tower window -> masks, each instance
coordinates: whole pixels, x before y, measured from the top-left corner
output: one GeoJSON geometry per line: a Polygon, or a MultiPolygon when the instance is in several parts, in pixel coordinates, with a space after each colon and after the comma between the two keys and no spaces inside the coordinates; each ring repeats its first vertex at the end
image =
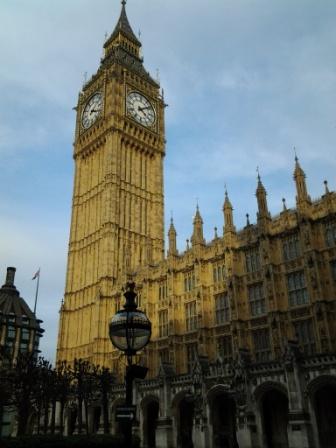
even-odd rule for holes
{"type": "Polygon", "coordinates": [[[250,306],[251,314],[253,316],[258,316],[264,314],[266,311],[266,303],[263,290],[263,286],[262,283],[257,283],[259,284],[255,284],[248,287],[248,294],[250,306]]]}
{"type": "Polygon", "coordinates": [[[333,281],[336,283],[336,260],[332,260],[330,263],[331,272],[333,281]]]}
{"type": "Polygon", "coordinates": [[[268,361],[270,358],[271,353],[270,342],[269,332],[268,328],[264,328],[257,330],[253,331],[253,338],[255,353],[255,357],[257,362],[261,362],[268,361]]]}
{"type": "Polygon", "coordinates": [[[164,310],[159,312],[159,336],[160,338],[169,336],[168,335],[168,310],[164,310]]]}
{"type": "Polygon", "coordinates": [[[159,351],[159,356],[162,362],[170,363],[168,362],[170,362],[169,351],[168,349],[163,349],[159,351]]]}
{"type": "Polygon", "coordinates": [[[7,327],[7,336],[6,334],[7,339],[15,339],[16,333],[16,329],[15,327],[10,325],[10,326],[7,327]]]}
{"type": "Polygon", "coordinates": [[[195,276],[194,272],[189,272],[185,274],[184,279],[184,290],[185,292],[189,292],[193,290],[195,287],[195,276]]]}
{"type": "Polygon", "coordinates": [[[303,305],[309,302],[308,294],[305,282],[305,277],[303,271],[297,271],[287,275],[287,279],[289,298],[289,306],[293,307],[303,305]]]}
{"type": "Polygon", "coordinates": [[[304,320],[295,322],[294,325],[295,333],[301,347],[306,354],[313,354],[315,351],[315,340],[312,321],[310,320],[304,320]]]}
{"type": "Polygon", "coordinates": [[[230,321],[230,310],[229,299],[227,293],[222,293],[215,296],[215,308],[216,320],[216,324],[220,325],[230,321]]]}
{"type": "Polygon", "coordinates": [[[197,310],[196,301],[192,301],[194,302],[190,302],[185,305],[186,323],[186,329],[187,331],[191,331],[196,330],[198,325],[197,326],[198,321],[197,316],[197,310]]]}
{"type": "Polygon", "coordinates": [[[197,356],[197,344],[195,343],[191,343],[193,344],[187,344],[186,348],[187,356],[187,366],[188,372],[191,372],[195,361],[197,356]]]}
{"type": "Polygon", "coordinates": [[[159,300],[162,300],[167,298],[168,294],[167,282],[166,280],[161,282],[160,281],[159,288],[159,300]]]}
{"type": "Polygon", "coordinates": [[[30,335],[29,329],[25,328],[22,328],[21,331],[21,340],[22,342],[27,341],[29,341],[30,335]]]}
{"type": "Polygon", "coordinates": [[[225,266],[221,264],[217,265],[214,265],[213,268],[213,281],[214,283],[221,282],[225,280],[225,266]]]}
{"type": "Polygon", "coordinates": [[[332,247],[336,245],[336,222],[334,221],[329,221],[325,226],[325,238],[327,247],[332,247]]]}
{"type": "Polygon", "coordinates": [[[284,260],[287,261],[293,260],[297,258],[301,255],[301,250],[300,245],[299,236],[297,233],[290,235],[283,239],[282,243],[283,245],[283,252],[284,260]]]}
{"type": "Polygon", "coordinates": [[[232,358],[232,337],[230,336],[222,336],[217,339],[217,346],[218,354],[222,359],[225,362],[229,362],[232,358]]]}
{"type": "Polygon", "coordinates": [[[245,252],[245,255],[246,269],[248,273],[259,271],[261,267],[260,264],[260,260],[259,247],[254,247],[256,248],[252,248],[245,252]]]}

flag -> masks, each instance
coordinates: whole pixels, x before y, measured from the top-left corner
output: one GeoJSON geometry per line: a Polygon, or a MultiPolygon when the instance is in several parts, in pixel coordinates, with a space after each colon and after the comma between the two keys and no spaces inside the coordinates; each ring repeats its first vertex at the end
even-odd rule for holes
{"type": "Polygon", "coordinates": [[[36,272],[32,278],[32,280],[34,280],[38,277],[40,276],[40,267],[37,272],[36,272]]]}

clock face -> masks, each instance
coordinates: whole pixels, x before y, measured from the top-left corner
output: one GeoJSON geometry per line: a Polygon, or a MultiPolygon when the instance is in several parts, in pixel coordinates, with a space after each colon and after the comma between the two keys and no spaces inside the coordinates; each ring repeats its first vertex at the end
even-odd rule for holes
{"type": "Polygon", "coordinates": [[[132,92],[127,95],[126,105],[127,111],[136,121],[144,126],[148,127],[152,126],[155,122],[156,116],[154,108],[147,98],[137,92],[132,92]]]}
{"type": "Polygon", "coordinates": [[[82,114],[82,125],[84,129],[88,129],[97,119],[100,115],[102,111],[103,103],[102,93],[101,92],[97,92],[91,97],[85,106],[85,107],[82,114]]]}

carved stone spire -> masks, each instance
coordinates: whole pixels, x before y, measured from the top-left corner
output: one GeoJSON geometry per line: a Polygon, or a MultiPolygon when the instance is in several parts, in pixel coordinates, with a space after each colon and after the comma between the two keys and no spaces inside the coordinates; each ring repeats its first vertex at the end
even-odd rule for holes
{"type": "Polygon", "coordinates": [[[169,243],[168,252],[168,256],[174,256],[178,255],[177,245],[176,242],[176,238],[177,234],[174,226],[173,219],[172,217],[168,233],[168,239],[169,243]]]}
{"type": "Polygon", "coordinates": [[[311,201],[310,197],[307,192],[306,181],[305,179],[306,177],[305,173],[301,167],[299,163],[299,160],[297,156],[295,156],[295,167],[294,174],[293,176],[295,181],[296,187],[296,193],[297,191],[296,200],[298,209],[303,208],[307,205],[311,203],[311,201]]]}
{"type": "Polygon", "coordinates": [[[197,205],[193,223],[193,233],[191,239],[192,246],[199,244],[205,244],[205,242],[203,234],[203,221],[199,211],[199,206],[197,205]]]}
{"type": "Polygon", "coordinates": [[[227,190],[225,190],[225,198],[223,207],[224,217],[224,227],[223,231],[224,235],[227,233],[231,232],[235,232],[235,227],[233,221],[233,208],[229,198],[227,190]]]}
{"type": "Polygon", "coordinates": [[[113,32],[108,40],[105,45],[117,38],[120,33],[122,35],[134,43],[136,46],[141,47],[141,43],[136,36],[131,27],[128,20],[126,12],[126,1],[123,0],[121,3],[122,4],[121,13],[119,19],[115,28],[113,32]]]}
{"type": "Polygon", "coordinates": [[[258,221],[265,218],[269,219],[270,218],[270,214],[268,209],[267,198],[267,193],[265,188],[262,183],[260,175],[258,170],[258,175],[257,177],[258,181],[256,193],[257,200],[258,206],[258,214],[257,212],[258,221]]]}

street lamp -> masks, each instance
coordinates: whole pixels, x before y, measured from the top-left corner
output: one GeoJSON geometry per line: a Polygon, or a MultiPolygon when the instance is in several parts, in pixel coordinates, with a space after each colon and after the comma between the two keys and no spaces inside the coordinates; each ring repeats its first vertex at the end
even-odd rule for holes
{"type": "Polygon", "coordinates": [[[119,407],[119,418],[125,422],[125,432],[126,446],[131,448],[132,440],[132,423],[135,416],[135,408],[132,404],[133,379],[137,378],[144,379],[148,369],[144,367],[132,364],[132,357],[149,343],[151,335],[151,323],[145,313],[137,309],[135,287],[135,283],[128,283],[126,286],[127,290],[124,294],[126,301],[124,305],[124,309],[117,312],[110,321],[109,328],[109,334],[112,344],[118,349],[124,352],[127,358],[127,363],[125,379],[126,391],[126,402],[124,407],[119,407]]]}

